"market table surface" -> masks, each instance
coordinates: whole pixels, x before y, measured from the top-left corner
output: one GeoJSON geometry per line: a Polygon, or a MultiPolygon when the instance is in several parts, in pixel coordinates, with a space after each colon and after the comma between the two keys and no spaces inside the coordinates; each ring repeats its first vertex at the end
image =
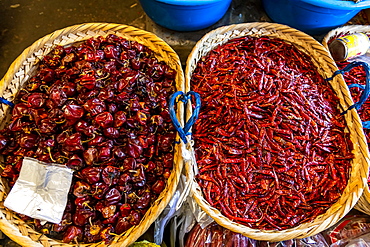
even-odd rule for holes
{"type": "MultiPolygon", "coordinates": [[[[186,59],[196,42],[205,34],[211,30],[224,25],[247,22],[264,21],[271,21],[267,16],[264,11],[260,0],[234,0],[224,17],[218,22],[209,28],[194,32],[176,32],[161,27],[156,24],[147,17],[137,0],[123,0],[119,1],[111,0],[103,0],[92,1],[82,0],[78,1],[66,0],[55,0],[51,1],[45,0],[36,0],[32,1],[22,0],[2,0],[0,4],[0,77],[2,78],[12,63],[21,53],[25,49],[40,38],[62,28],[73,25],[94,22],[100,22],[117,23],[129,25],[152,32],[168,43],[179,54],[182,64],[185,65],[186,59]]],[[[6,238],[0,245],[9,246],[17,246],[6,238]]],[[[316,37],[321,42],[322,37],[316,37]]],[[[359,24],[363,24],[361,19],[359,24]]]]}

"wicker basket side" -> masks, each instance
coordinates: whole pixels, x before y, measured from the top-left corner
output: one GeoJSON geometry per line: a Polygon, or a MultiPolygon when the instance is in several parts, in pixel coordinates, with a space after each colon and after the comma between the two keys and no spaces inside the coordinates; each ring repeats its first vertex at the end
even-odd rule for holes
{"type": "MultiPolygon", "coordinates": [[[[324,214],[317,217],[313,222],[305,223],[290,229],[279,231],[272,231],[256,230],[234,222],[225,217],[216,209],[212,207],[204,198],[197,182],[193,179],[192,195],[195,200],[205,212],[211,216],[217,223],[233,231],[238,232],[248,237],[259,240],[265,240],[274,242],[297,238],[304,238],[318,233],[335,224],[351,210],[357,202],[363,192],[365,186],[369,165],[369,155],[364,135],[359,117],[356,111],[351,111],[346,117],[346,121],[348,125],[348,130],[351,134],[351,139],[354,144],[354,153],[355,157],[352,163],[352,168],[349,181],[341,198],[324,214]]],[[[329,78],[338,69],[325,48],[318,42],[311,37],[297,30],[284,25],[268,23],[257,23],[259,22],[233,25],[221,27],[208,33],[196,44],[188,58],[185,74],[186,90],[191,90],[190,80],[192,73],[201,57],[217,46],[224,43],[233,38],[244,36],[265,36],[282,39],[293,44],[306,53],[310,54],[320,73],[325,78],[329,78]]],[[[340,99],[340,109],[346,109],[353,103],[347,87],[344,82],[342,77],[335,77],[331,84],[334,90],[340,99]]],[[[186,164],[186,173],[189,178],[194,178],[193,167],[186,164]]]]}
{"type": "MultiPolygon", "coordinates": [[[[180,61],[178,56],[169,45],[152,33],[138,29],[133,27],[120,24],[102,23],[85,23],[58,30],[40,39],[23,51],[21,55],[13,62],[5,75],[0,82],[0,95],[11,102],[27,80],[34,75],[37,69],[39,61],[57,45],[66,46],[97,36],[105,36],[109,34],[114,34],[125,38],[132,41],[136,41],[146,46],[152,50],[159,61],[164,61],[173,69],[177,71],[176,79],[176,89],[184,91],[184,77],[180,61]]],[[[66,244],[47,237],[38,232],[21,220],[11,211],[4,207],[3,202],[7,193],[6,185],[1,181],[0,186],[0,229],[13,240],[23,246],[108,246],[102,242],[90,244],[66,244]]],[[[144,216],[140,224],[131,228],[127,231],[120,235],[115,237],[113,241],[109,246],[127,246],[135,241],[145,232],[164,209],[172,197],[177,187],[183,165],[181,150],[177,145],[175,148],[174,167],[165,189],[144,216]]],[[[0,105],[0,118],[2,127],[4,126],[10,110],[7,105],[0,105]]],[[[183,123],[183,108],[179,104],[178,113],[178,118],[183,123]]]]}
{"type": "MultiPolygon", "coordinates": [[[[329,43],[334,39],[341,36],[348,35],[355,33],[360,32],[364,33],[370,36],[370,26],[366,25],[345,25],[347,26],[340,27],[330,31],[323,39],[322,43],[327,50],[329,50],[329,43]]],[[[364,193],[362,195],[358,201],[354,208],[360,211],[369,215],[370,215],[370,192],[369,187],[367,183],[365,183],[364,193]]]]}

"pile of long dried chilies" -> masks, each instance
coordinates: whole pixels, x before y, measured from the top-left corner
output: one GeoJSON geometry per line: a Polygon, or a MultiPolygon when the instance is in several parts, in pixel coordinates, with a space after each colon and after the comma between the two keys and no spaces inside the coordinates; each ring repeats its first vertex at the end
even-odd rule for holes
{"type": "Polygon", "coordinates": [[[340,198],[349,178],[353,147],[346,129],[346,123],[338,108],[339,100],[330,85],[321,76],[309,56],[292,45],[282,40],[265,37],[251,37],[247,36],[231,40],[215,48],[199,61],[191,79],[192,90],[201,94],[203,104],[199,118],[194,127],[195,150],[199,172],[196,178],[207,201],[229,219],[255,229],[280,230],[291,228],[305,222],[310,222],[323,213],[340,198]]]}

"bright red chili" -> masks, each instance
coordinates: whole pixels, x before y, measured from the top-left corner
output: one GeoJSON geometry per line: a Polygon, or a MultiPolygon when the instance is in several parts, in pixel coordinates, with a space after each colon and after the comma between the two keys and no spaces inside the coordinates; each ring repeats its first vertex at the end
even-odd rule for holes
{"type": "Polygon", "coordinates": [[[191,79],[192,90],[200,93],[203,101],[199,119],[194,126],[195,151],[199,169],[198,181],[207,201],[232,220],[253,228],[272,230],[280,230],[294,227],[302,223],[311,221],[324,212],[339,199],[347,183],[352,156],[351,152],[353,148],[349,136],[344,130],[346,124],[337,107],[339,101],[332,88],[321,76],[309,56],[292,45],[282,40],[265,37],[242,37],[230,41],[215,48],[199,61],[191,79]]]}

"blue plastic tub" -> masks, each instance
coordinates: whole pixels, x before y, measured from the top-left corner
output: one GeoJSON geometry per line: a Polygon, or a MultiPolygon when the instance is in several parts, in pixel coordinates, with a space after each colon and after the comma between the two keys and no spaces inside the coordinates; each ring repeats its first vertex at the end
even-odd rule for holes
{"type": "Polygon", "coordinates": [[[360,10],[365,9],[370,7],[370,0],[364,0],[358,3],[348,0],[263,0],[264,9],[270,18],[275,22],[288,25],[294,28],[298,29],[311,35],[318,35],[326,33],[331,30],[346,23],[357,14],[360,10]]]}
{"type": "Polygon", "coordinates": [[[193,31],[202,29],[210,26],[222,18],[228,9],[232,0],[140,0],[140,4],[148,16],[156,23],[169,29],[180,31],[193,31]]]}

